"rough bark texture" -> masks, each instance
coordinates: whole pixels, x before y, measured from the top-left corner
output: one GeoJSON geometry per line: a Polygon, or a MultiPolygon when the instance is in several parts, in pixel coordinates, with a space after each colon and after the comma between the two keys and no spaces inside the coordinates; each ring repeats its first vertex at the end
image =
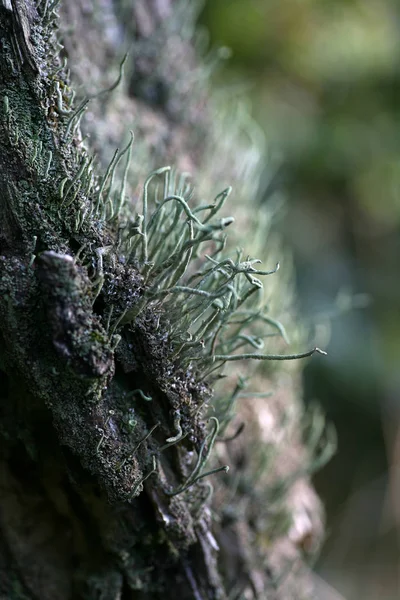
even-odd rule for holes
{"type": "MultiPolygon", "coordinates": [[[[210,98],[206,65],[200,63],[195,51],[195,11],[189,3],[170,0],[98,1],[40,2],[33,0],[0,0],[0,460],[0,598],[16,600],[137,599],[311,598],[306,556],[316,552],[322,533],[320,505],[307,479],[312,458],[302,443],[302,411],[298,396],[298,369],[261,371],[252,382],[255,393],[278,389],[273,398],[244,398],[232,423],[225,415],[226,438],[244,422],[244,431],[230,442],[217,439],[212,456],[208,457],[221,423],[219,403],[212,400],[211,382],[198,376],[196,348],[189,355],[176,348],[170,335],[182,307],[160,302],[145,302],[151,267],[143,245],[141,261],[136,239],[142,235],[135,211],[143,181],[151,170],[173,163],[179,171],[191,170],[203,195],[236,181],[243,229],[255,225],[245,203],[257,184],[248,143],[221,121],[210,98]],[[213,474],[214,494],[207,479],[192,480],[204,472],[196,462],[207,457],[211,469],[228,463],[231,472],[213,474]],[[131,170],[125,182],[122,164],[129,155],[128,130],[134,130],[135,142],[131,170]],[[129,49],[124,76],[119,79],[120,63],[129,49]],[[123,140],[124,153],[112,155],[123,140]],[[122,186],[118,197],[113,193],[117,184],[122,186]]],[[[268,288],[277,305],[282,302],[277,291],[268,288]]]]}

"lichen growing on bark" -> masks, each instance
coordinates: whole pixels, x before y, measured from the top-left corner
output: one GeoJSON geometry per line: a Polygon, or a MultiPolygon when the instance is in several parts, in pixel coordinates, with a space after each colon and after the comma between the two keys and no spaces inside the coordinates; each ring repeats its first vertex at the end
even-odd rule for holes
{"type": "MultiPolygon", "coordinates": [[[[257,182],[258,149],[243,140],[239,125],[231,124],[231,166],[219,153],[225,142],[216,135],[218,117],[210,95],[206,71],[195,55],[194,10],[182,2],[66,2],[3,1],[0,5],[0,189],[0,328],[2,487],[0,534],[0,593],[7,598],[73,599],[78,598],[268,598],[271,588],[283,598],[301,597],[308,584],[303,554],[314,554],[321,537],[321,509],[307,479],[312,468],[326,459],[323,420],[314,421],[307,449],[303,447],[297,369],[258,370],[249,383],[248,358],[266,362],[307,357],[319,350],[287,351],[287,332],[270,305],[287,307],[288,289],[284,280],[264,292],[262,281],[279,278],[277,261],[267,268],[241,250],[227,249],[225,231],[234,221],[222,211],[231,189],[219,181],[231,176],[238,189],[237,211],[257,182]],[[232,167],[242,161],[248,166],[241,176],[232,167]],[[183,169],[192,168],[199,193],[183,169]],[[127,59],[126,50],[133,40],[133,59],[127,59]],[[229,383],[221,386],[224,364],[229,383]],[[230,366],[240,360],[240,375],[230,366]],[[279,388],[267,401],[271,387],[279,388]]],[[[255,221],[254,212],[247,211],[247,238],[255,221]]],[[[262,218],[270,227],[269,213],[262,218]]]]}

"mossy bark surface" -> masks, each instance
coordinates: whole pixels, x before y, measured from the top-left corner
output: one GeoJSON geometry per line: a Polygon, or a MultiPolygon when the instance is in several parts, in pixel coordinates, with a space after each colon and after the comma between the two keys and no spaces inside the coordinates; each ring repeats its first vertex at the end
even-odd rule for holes
{"type": "MultiPolygon", "coordinates": [[[[248,435],[223,444],[217,436],[220,422],[206,410],[212,399],[211,381],[201,378],[191,341],[175,346],[171,334],[182,307],[156,301],[154,289],[149,301],[148,286],[160,276],[148,261],[146,244],[134,255],[143,234],[135,213],[140,186],[149,172],[168,163],[200,173],[214,136],[215,120],[205,70],[193,51],[195,11],[182,2],[103,1],[37,2],[33,0],[1,0],[0,5],[0,403],[0,597],[12,600],[137,599],[204,599],[289,597],[276,571],[283,570],[281,556],[297,564],[298,590],[305,588],[304,548],[312,554],[320,538],[320,508],[307,480],[307,467],[298,478],[310,503],[304,510],[313,524],[294,540],[291,509],[292,487],[276,485],[290,473],[286,459],[264,479],[262,492],[250,489],[265,458],[254,448],[268,437],[247,399],[239,411],[246,417],[248,435]],[[234,473],[247,468],[248,478],[220,480],[213,495],[202,470],[208,457],[217,471],[228,461],[234,473]],[[131,149],[128,129],[134,129],[136,148],[129,177],[127,171],[131,149]],[[257,512],[266,501],[271,507],[259,525],[257,512]],[[218,449],[209,457],[214,441],[218,449]]],[[[301,449],[300,409],[292,408],[290,420],[277,425],[292,441],[291,466],[308,459],[301,449]]],[[[225,168],[218,155],[199,186],[209,191],[225,168]]],[[[214,243],[214,233],[230,223],[225,219],[208,228],[189,215],[203,237],[214,243]]],[[[293,393],[298,375],[289,376],[287,403],[277,400],[277,411],[299,406],[293,393]]],[[[179,269],[187,268],[194,232],[191,224],[179,269]]],[[[284,376],[259,379],[261,392],[267,382],[284,376]]],[[[163,265],[166,273],[174,261],[165,259],[163,265]]],[[[182,286],[173,292],[188,293],[182,286]]],[[[279,442],[270,438],[268,448],[279,442]]]]}

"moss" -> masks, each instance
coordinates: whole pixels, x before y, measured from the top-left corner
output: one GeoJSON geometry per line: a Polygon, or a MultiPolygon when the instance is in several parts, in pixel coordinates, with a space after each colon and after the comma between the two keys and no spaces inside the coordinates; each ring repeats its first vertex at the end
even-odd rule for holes
{"type": "MultiPolygon", "coordinates": [[[[82,142],[80,123],[90,98],[75,99],[65,63],[57,55],[57,5],[47,3],[29,16],[30,42],[17,54],[10,38],[25,34],[12,11],[0,25],[0,35],[5,38],[0,63],[3,127],[0,132],[0,162],[3,193],[0,267],[1,365],[17,384],[9,400],[16,414],[24,414],[24,428],[17,422],[18,435],[36,468],[35,493],[66,498],[62,511],[72,536],[80,567],[74,576],[70,566],[60,567],[75,584],[75,598],[116,597],[124,586],[154,597],[225,597],[224,571],[218,566],[213,517],[213,487],[205,477],[212,476],[219,497],[229,506],[233,488],[248,509],[233,511],[251,538],[250,514],[262,504],[255,480],[272,464],[269,449],[257,457],[251,444],[243,453],[248,468],[241,482],[229,475],[217,443],[229,441],[227,430],[236,413],[235,402],[243,397],[248,377],[239,376],[233,394],[213,394],[212,385],[223,376],[222,367],[235,361],[295,359],[311,355],[315,350],[289,354],[282,350],[287,340],[286,329],[272,313],[263,294],[263,281],[276,281],[278,264],[261,269],[259,260],[240,251],[226,251],[226,231],[235,221],[222,212],[232,188],[219,189],[205,201],[197,199],[190,177],[166,166],[149,173],[135,211],[133,199],[127,203],[127,190],[134,188],[129,170],[133,135],[104,167],[82,142]],[[61,469],[50,468],[54,456],[61,469]],[[156,576],[147,567],[156,565],[156,576]]],[[[167,93],[159,104],[172,123],[175,119],[167,93]]],[[[2,441],[10,455],[15,450],[6,434],[2,441]]],[[[164,78],[170,89],[173,68],[164,78]]],[[[180,19],[186,14],[183,2],[179,7],[180,19]]],[[[182,123],[192,123],[189,115],[183,115],[182,123]]],[[[69,564],[77,557],[68,555],[69,564]]]]}

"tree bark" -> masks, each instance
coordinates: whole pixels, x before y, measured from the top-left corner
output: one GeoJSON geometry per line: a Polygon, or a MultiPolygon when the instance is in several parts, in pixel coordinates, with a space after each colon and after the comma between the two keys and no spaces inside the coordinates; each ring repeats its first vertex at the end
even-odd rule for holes
{"type": "Polygon", "coordinates": [[[214,263],[195,257],[201,241],[209,252],[219,245],[230,219],[211,220],[216,203],[208,205],[211,218],[200,221],[197,213],[176,197],[190,199],[193,190],[179,172],[190,170],[195,174],[201,194],[209,194],[228,179],[237,183],[244,229],[253,223],[244,197],[254,188],[255,170],[242,174],[243,163],[251,153],[239,134],[231,156],[224,155],[219,119],[207,80],[213,57],[206,64],[196,55],[195,11],[191,3],[160,0],[41,2],[30,0],[0,0],[0,396],[1,404],[0,597],[10,599],[153,599],[302,598],[309,588],[305,555],[314,555],[322,535],[321,510],[308,479],[312,458],[301,442],[298,369],[257,374],[254,386],[260,393],[273,383],[281,387],[268,409],[273,425],[265,418],[265,398],[244,398],[234,423],[223,399],[213,399],[212,378],[202,376],[216,362],[222,362],[228,342],[218,345],[215,324],[221,317],[228,292],[226,276],[246,272],[248,286],[259,287],[256,266],[245,261],[213,269],[215,277],[224,277],[223,294],[214,288],[187,288],[199,268],[205,282],[214,263]],[[198,305],[206,296],[215,321],[202,325],[202,339],[195,339],[190,319],[202,324],[198,305]],[[147,211],[147,194],[161,198],[160,185],[178,208],[147,211]],[[167,219],[175,226],[179,216],[183,224],[175,250],[168,244],[167,219]],[[134,129],[133,164],[129,172],[131,147],[128,129],[134,129]],[[173,162],[177,172],[159,169],[173,162]],[[143,186],[144,180],[154,169],[160,170],[143,186]],[[232,431],[241,434],[229,441],[232,431]]]}

